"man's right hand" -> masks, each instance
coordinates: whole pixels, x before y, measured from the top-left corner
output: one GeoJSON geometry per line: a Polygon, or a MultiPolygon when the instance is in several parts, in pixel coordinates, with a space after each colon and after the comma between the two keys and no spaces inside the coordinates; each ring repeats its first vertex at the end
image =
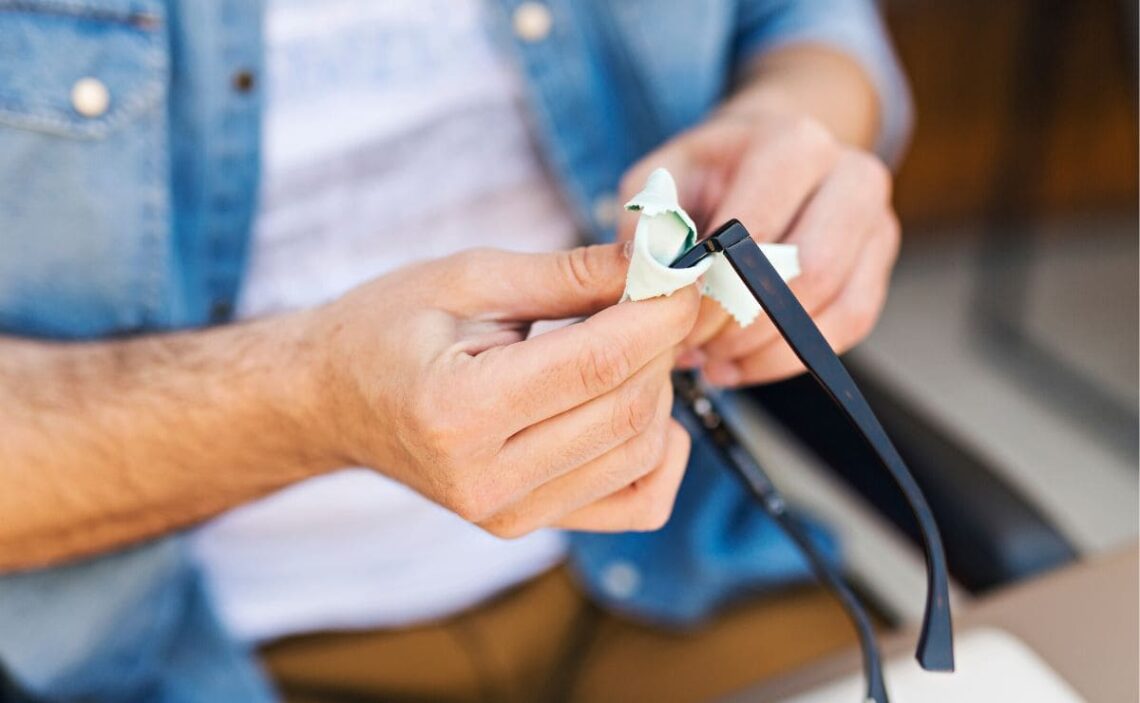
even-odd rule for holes
{"type": "Polygon", "coordinates": [[[667,520],[688,458],[689,437],[670,416],[672,394],[670,380],[676,345],[688,335],[697,315],[699,296],[692,286],[667,298],[614,305],[622,292],[628,261],[620,245],[605,245],[549,254],[516,254],[490,250],[474,250],[403,269],[362,286],[329,305],[288,318],[305,341],[314,438],[337,464],[371,466],[498,536],[517,536],[545,526],[601,531],[657,529],[667,520]],[[592,315],[581,322],[526,340],[531,321],[592,315]]]}
{"type": "Polygon", "coordinates": [[[364,285],[323,307],[237,325],[81,343],[52,342],[0,337],[0,570],[31,568],[106,550],[179,529],[298,481],[346,466],[371,466],[497,535],[512,537],[549,524],[587,530],[651,529],[666,521],[687,459],[688,438],[669,417],[674,347],[691,331],[699,304],[695,289],[680,291],[669,298],[617,305],[628,263],[619,244],[537,256],[477,250],[407,268],[364,285]],[[586,321],[526,340],[530,321],[591,315],[586,321]]]}

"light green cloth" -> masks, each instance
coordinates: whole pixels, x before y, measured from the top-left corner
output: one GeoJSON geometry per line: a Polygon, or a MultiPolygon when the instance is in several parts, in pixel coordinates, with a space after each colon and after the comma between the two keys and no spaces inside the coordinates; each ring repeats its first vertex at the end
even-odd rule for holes
{"type": "MultiPolygon", "coordinates": [[[[623,300],[638,300],[667,295],[694,282],[703,275],[702,293],[716,300],[743,328],[752,323],[761,311],[760,306],[721,253],[713,254],[689,269],[671,269],[668,265],[697,241],[696,226],[678,202],[676,185],[670,173],[664,168],[658,168],[651,173],[643,190],[626,203],[627,209],[641,212],[634,238],[633,249],[623,300]]],[[[778,244],[759,244],[760,248],[784,280],[790,280],[800,273],[796,245],[778,244]]]]}

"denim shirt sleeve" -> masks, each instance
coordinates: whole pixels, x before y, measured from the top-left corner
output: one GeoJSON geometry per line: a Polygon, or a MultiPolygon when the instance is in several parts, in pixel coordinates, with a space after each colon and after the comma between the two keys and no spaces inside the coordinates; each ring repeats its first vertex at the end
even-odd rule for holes
{"type": "Polygon", "coordinates": [[[47,569],[0,575],[0,665],[20,693],[38,701],[95,701],[192,703],[198,701],[267,703],[275,698],[270,686],[242,646],[231,640],[214,614],[202,578],[187,556],[185,544],[176,536],[47,569]]]}
{"type": "Polygon", "coordinates": [[[880,127],[875,150],[892,167],[899,162],[908,143],[914,120],[911,93],[874,0],[743,0],[738,7],[739,19],[736,53],[744,60],[784,46],[800,43],[824,44],[851,57],[866,71],[877,92],[880,105],[880,127]]]}

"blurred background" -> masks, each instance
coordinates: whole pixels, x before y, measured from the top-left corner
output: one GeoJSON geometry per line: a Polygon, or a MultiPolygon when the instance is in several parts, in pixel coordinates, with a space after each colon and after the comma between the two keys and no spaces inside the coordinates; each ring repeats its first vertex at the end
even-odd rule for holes
{"type": "MultiPolygon", "coordinates": [[[[1092,555],[1110,552],[1136,540],[1138,491],[1137,5],[1134,1],[988,0],[891,0],[883,5],[914,90],[918,119],[911,150],[897,179],[896,203],[904,226],[904,247],[884,317],[872,338],[849,356],[852,369],[914,470],[939,516],[959,597],[966,599],[1092,555]]],[[[797,501],[854,528],[845,531],[853,578],[890,621],[905,623],[917,619],[924,574],[906,510],[869,456],[805,378],[801,394],[757,389],[758,407],[744,409],[755,449],[797,501]]]]}

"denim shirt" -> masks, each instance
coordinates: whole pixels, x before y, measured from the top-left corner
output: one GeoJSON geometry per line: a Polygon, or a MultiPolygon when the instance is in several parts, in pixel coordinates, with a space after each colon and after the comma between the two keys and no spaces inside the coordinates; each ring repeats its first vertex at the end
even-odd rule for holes
{"type": "MultiPolygon", "coordinates": [[[[204,326],[228,320],[242,280],[257,192],[260,130],[261,6],[252,0],[0,0],[0,334],[63,340],[80,340],[204,326]],[[82,95],[77,81],[97,78],[110,102],[82,95]]],[[[757,54],[792,42],[819,42],[851,55],[864,66],[879,91],[882,119],[879,152],[891,161],[903,148],[910,121],[909,94],[871,0],[594,0],[546,0],[553,21],[548,35],[521,39],[511,29],[518,0],[493,0],[497,34],[522,69],[540,148],[584,229],[599,239],[612,238],[613,198],[623,169],[670,136],[701,121],[729,90],[738,67],[757,54]]],[[[20,688],[45,700],[266,701],[275,697],[250,654],[229,638],[214,614],[201,578],[178,534],[100,556],[41,570],[0,575],[0,663],[20,688]]],[[[806,578],[805,564],[721,465],[707,441],[698,434],[671,521],[657,533],[573,536],[570,559],[585,590],[607,607],[646,621],[682,626],[696,622],[733,597],[806,578]]]]}

